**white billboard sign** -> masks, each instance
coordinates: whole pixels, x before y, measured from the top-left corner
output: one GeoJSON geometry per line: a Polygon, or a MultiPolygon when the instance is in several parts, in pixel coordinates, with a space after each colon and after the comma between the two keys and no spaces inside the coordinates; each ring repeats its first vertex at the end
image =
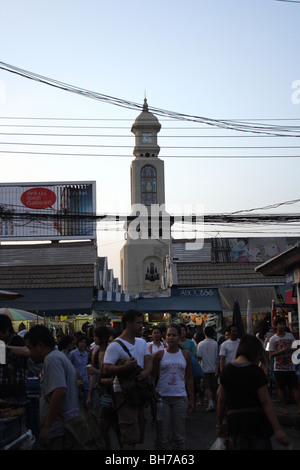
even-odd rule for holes
{"type": "Polygon", "coordinates": [[[47,240],[70,239],[96,239],[96,222],[95,218],[96,210],[96,182],[70,182],[48,183],[22,183],[0,184],[0,240],[14,241],[19,240],[47,240]]]}

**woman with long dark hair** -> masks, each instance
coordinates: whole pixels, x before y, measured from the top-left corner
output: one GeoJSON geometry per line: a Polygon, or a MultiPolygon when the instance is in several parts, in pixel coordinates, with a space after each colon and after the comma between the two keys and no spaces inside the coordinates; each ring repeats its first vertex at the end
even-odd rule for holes
{"type": "Polygon", "coordinates": [[[220,380],[217,409],[217,436],[224,436],[223,420],[226,416],[226,432],[233,450],[272,450],[271,437],[274,433],[278,442],[284,445],[288,445],[288,438],[282,429],[277,418],[267,387],[268,379],[262,368],[261,364],[265,357],[262,345],[258,338],[252,335],[244,335],[241,339],[237,350],[235,362],[227,364],[221,374],[220,380]]]}

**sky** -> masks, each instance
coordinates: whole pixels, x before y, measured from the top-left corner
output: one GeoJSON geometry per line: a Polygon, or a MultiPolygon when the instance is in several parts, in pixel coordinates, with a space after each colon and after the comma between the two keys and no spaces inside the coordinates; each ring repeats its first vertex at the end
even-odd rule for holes
{"type": "MultiPolygon", "coordinates": [[[[84,89],[141,104],[146,96],[149,106],[178,113],[216,120],[234,120],[239,123],[293,126],[300,126],[300,32],[299,28],[300,4],[273,0],[154,0],[150,1],[52,0],[1,0],[0,62],[84,89]]],[[[97,181],[97,214],[130,214],[130,164],[133,159],[134,136],[130,127],[140,112],[58,89],[0,69],[0,183],[74,181],[97,181]]],[[[284,202],[297,201],[270,211],[274,213],[299,212],[299,177],[300,163],[299,138],[218,129],[199,122],[179,121],[157,116],[162,126],[158,139],[161,150],[159,156],[165,163],[165,187],[166,207],[172,209],[181,205],[203,206],[204,213],[223,213],[267,207],[284,202]]],[[[119,253],[124,241],[124,231],[105,232],[99,227],[98,234],[99,255],[108,257],[108,265],[119,277],[119,253]]],[[[225,227],[212,228],[207,226],[206,236],[225,236],[225,227]]]]}

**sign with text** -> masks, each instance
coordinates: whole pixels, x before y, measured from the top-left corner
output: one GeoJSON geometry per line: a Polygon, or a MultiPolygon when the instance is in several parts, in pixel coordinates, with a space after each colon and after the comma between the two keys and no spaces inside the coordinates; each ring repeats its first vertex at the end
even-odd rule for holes
{"type": "Polygon", "coordinates": [[[218,289],[212,288],[175,288],[173,289],[172,290],[172,295],[183,297],[214,297],[214,296],[218,295],[218,289]]]}
{"type": "Polygon", "coordinates": [[[90,239],[96,239],[96,223],[95,219],[96,209],[96,182],[61,182],[59,183],[30,183],[0,184],[0,240],[14,241],[19,240],[90,239]]]}

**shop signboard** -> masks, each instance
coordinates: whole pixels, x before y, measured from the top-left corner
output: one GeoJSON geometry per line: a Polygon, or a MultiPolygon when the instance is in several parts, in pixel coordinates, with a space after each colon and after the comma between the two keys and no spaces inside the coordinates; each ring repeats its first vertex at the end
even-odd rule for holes
{"type": "Polygon", "coordinates": [[[172,296],[178,296],[186,298],[204,298],[210,297],[208,298],[217,297],[218,299],[218,289],[214,288],[201,288],[198,287],[194,288],[176,288],[172,289],[172,296]]]}
{"type": "Polygon", "coordinates": [[[96,239],[96,223],[95,219],[96,209],[96,185],[95,181],[89,182],[76,182],[32,183],[20,183],[0,184],[0,241],[37,240],[84,239],[96,239]]]}

